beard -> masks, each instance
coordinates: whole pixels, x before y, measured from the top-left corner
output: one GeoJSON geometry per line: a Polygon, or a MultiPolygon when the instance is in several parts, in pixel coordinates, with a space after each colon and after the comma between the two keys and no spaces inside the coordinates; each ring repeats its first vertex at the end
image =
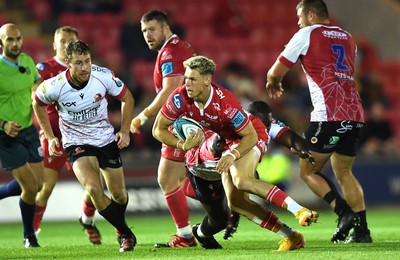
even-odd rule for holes
{"type": "Polygon", "coordinates": [[[4,53],[6,54],[4,55],[12,59],[16,59],[20,56],[21,52],[21,47],[17,52],[13,52],[13,51],[9,49],[5,49],[4,53]]]}

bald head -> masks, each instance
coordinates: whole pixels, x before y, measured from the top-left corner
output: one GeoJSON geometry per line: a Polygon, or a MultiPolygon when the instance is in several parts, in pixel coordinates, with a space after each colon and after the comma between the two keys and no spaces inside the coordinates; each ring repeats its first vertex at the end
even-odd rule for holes
{"type": "Polygon", "coordinates": [[[22,44],[22,36],[20,31],[17,25],[11,23],[7,23],[0,27],[0,32],[1,48],[3,49],[2,56],[14,63],[18,62],[18,58],[21,52],[22,44]]]}

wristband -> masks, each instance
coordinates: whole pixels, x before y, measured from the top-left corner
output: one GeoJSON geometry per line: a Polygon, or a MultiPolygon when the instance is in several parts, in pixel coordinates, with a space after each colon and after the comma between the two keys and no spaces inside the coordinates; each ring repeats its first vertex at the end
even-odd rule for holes
{"type": "Polygon", "coordinates": [[[4,127],[7,122],[8,121],[4,120],[3,121],[1,128],[4,129],[4,127]]]}
{"type": "Polygon", "coordinates": [[[233,157],[235,161],[237,158],[231,151],[229,151],[225,153],[224,156],[227,155],[229,155],[233,157]]]}
{"type": "Polygon", "coordinates": [[[140,125],[143,126],[148,119],[148,118],[144,113],[144,111],[142,111],[138,116],[138,117],[140,120],[140,125]]]}
{"type": "Polygon", "coordinates": [[[237,159],[241,158],[239,157],[241,156],[239,151],[235,148],[230,151],[234,154],[235,154],[237,159]]]}

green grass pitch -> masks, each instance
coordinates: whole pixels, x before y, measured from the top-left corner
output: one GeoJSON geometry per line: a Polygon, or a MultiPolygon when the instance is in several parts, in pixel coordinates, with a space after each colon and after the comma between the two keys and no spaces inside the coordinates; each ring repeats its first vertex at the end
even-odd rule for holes
{"type": "MultiPolygon", "coordinates": [[[[199,246],[191,248],[165,249],[157,249],[153,248],[154,243],[167,242],[170,238],[169,234],[174,234],[175,228],[170,217],[166,215],[158,216],[145,216],[129,217],[128,222],[138,239],[138,244],[132,252],[120,253],[116,240],[114,228],[104,220],[95,222],[103,235],[103,244],[95,246],[90,244],[78,221],[72,222],[49,222],[44,220],[39,238],[40,248],[24,249],[22,242],[22,225],[18,223],[0,223],[0,259],[129,259],[255,259],[322,259],[326,260],[341,259],[400,259],[400,208],[376,208],[368,210],[368,221],[374,241],[372,244],[334,244],[330,242],[330,238],[336,227],[335,216],[331,211],[321,211],[319,222],[308,227],[301,227],[291,214],[278,210],[277,214],[283,221],[303,234],[307,241],[306,247],[300,250],[285,252],[273,252],[278,246],[279,236],[265,229],[260,228],[242,217],[238,231],[231,240],[227,241],[222,239],[223,231],[216,235],[217,239],[225,249],[219,250],[205,250],[199,246]]],[[[202,221],[203,215],[193,214],[191,218],[191,225],[202,221]]]]}

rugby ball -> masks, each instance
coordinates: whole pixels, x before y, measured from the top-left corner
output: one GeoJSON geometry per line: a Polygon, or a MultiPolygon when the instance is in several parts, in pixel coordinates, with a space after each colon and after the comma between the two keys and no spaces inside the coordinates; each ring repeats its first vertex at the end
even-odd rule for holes
{"type": "Polygon", "coordinates": [[[201,125],[196,121],[190,118],[184,116],[176,119],[173,124],[172,127],[173,134],[179,139],[183,141],[185,141],[188,136],[193,132],[197,133],[197,132],[199,128],[203,131],[204,131],[201,125]]]}

